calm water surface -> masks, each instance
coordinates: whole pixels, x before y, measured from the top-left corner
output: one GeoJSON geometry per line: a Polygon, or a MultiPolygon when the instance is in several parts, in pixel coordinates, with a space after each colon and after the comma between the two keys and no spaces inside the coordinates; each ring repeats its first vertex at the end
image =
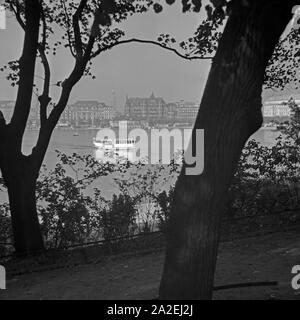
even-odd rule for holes
{"type": "MultiPolygon", "coordinates": [[[[71,154],[74,152],[81,154],[88,154],[93,155],[96,159],[101,160],[103,155],[99,150],[95,149],[93,145],[93,139],[97,134],[98,130],[79,130],[75,133],[79,135],[74,135],[75,131],[69,130],[58,129],[54,131],[45,159],[44,163],[50,168],[54,166],[57,161],[56,154],[55,150],[59,150],[67,154],[71,154]]],[[[251,137],[265,145],[270,146],[274,144],[275,140],[278,135],[278,132],[270,130],[262,129],[257,132],[251,137]]],[[[23,152],[28,155],[36,141],[38,132],[39,131],[27,131],[24,138],[23,147],[23,152]]]]}
{"type": "MultiPolygon", "coordinates": [[[[103,152],[94,148],[93,143],[93,139],[97,134],[98,130],[96,129],[83,130],[83,129],[76,131],[69,129],[57,129],[53,134],[46,156],[44,162],[48,169],[52,169],[58,161],[55,150],[58,150],[67,154],[77,153],[82,154],[89,154],[94,156],[97,160],[109,160],[103,157],[103,152]]],[[[273,145],[278,134],[278,132],[274,131],[261,129],[251,137],[265,145],[269,146],[273,145]]],[[[114,193],[118,191],[115,186],[111,177],[106,177],[98,180],[90,189],[96,186],[102,190],[104,196],[109,197],[114,193]]],[[[24,154],[29,154],[37,139],[38,131],[31,130],[26,132],[23,143],[23,150],[24,154]]],[[[0,201],[7,197],[0,193],[0,201]]]]}

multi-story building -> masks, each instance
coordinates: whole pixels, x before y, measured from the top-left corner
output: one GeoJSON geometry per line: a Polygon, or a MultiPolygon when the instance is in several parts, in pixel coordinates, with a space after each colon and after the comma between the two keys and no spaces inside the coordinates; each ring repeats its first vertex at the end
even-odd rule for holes
{"type": "Polygon", "coordinates": [[[169,103],[165,105],[164,118],[169,121],[175,121],[177,117],[177,104],[175,103],[169,103]]]}
{"type": "Polygon", "coordinates": [[[100,105],[98,101],[77,101],[76,103],[72,105],[71,110],[72,108],[71,117],[71,123],[75,123],[77,125],[94,125],[98,124],[98,123],[101,118],[101,103],[100,105]]]}
{"type": "Polygon", "coordinates": [[[2,100],[4,101],[0,101],[0,109],[7,123],[10,122],[11,119],[13,114],[15,103],[14,101],[8,100],[2,100]]]}
{"type": "Polygon", "coordinates": [[[271,102],[266,103],[263,108],[263,116],[267,118],[270,117],[275,118],[286,117],[290,117],[290,109],[287,103],[285,102],[273,101],[269,101],[271,102]]]}
{"type": "Polygon", "coordinates": [[[116,116],[116,112],[114,107],[105,105],[106,104],[102,104],[102,120],[111,120],[116,116]]]}
{"type": "MultiPolygon", "coordinates": [[[[15,105],[15,101],[7,100],[9,101],[0,101],[0,109],[7,123],[9,123],[11,120],[14,110],[15,105]]],[[[27,125],[30,126],[38,126],[39,124],[39,113],[38,106],[32,106],[30,110],[30,113],[28,119],[27,125]]]]}
{"type": "Polygon", "coordinates": [[[178,102],[175,102],[166,104],[163,98],[156,98],[153,93],[149,98],[126,98],[125,109],[125,113],[126,117],[135,120],[145,119],[150,120],[165,121],[172,122],[170,121],[187,122],[193,122],[196,118],[199,108],[199,104],[194,102],[186,102],[182,100],[178,102]]]}
{"type": "Polygon", "coordinates": [[[165,102],[163,98],[157,97],[152,93],[149,98],[126,98],[125,109],[125,115],[130,118],[138,120],[143,119],[151,120],[162,119],[164,115],[165,102]]]}
{"type": "Polygon", "coordinates": [[[180,101],[175,103],[176,105],[176,120],[180,122],[185,122],[183,121],[191,122],[195,121],[199,108],[199,103],[191,102],[186,102],[182,100],[180,101]]]}
{"type": "Polygon", "coordinates": [[[291,115],[291,111],[288,103],[291,98],[293,98],[295,103],[299,105],[300,103],[300,97],[296,95],[294,97],[288,96],[290,97],[283,97],[275,99],[270,99],[264,102],[263,109],[263,116],[265,121],[267,122],[273,120],[275,120],[284,121],[289,119],[291,115]]]}
{"type": "Polygon", "coordinates": [[[61,114],[60,121],[61,124],[71,124],[72,122],[72,105],[67,105],[65,108],[64,112],[61,114]]]}
{"type": "Polygon", "coordinates": [[[114,108],[103,103],[99,103],[98,101],[92,101],[78,101],[72,105],[68,105],[62,115],[60,119],[60,123],[66,123],[78,126],[85,125],[93,126],[98,125],[102,122],[100,121],[110,120],[114,118],[115,114],[115,110],[114,108]]]}
{"type": "Polygon", "coordinates": [[[120,120],[113,120],[109,121],[109,124],[111,128],[118,129],[125,129],[127,128],[129,130],[137,128],[141,128],[142,126],[142,125],[141,121],[135,120],[124,120],[118,119],[120,120]]]}
{"type": "Polygon", "coordinates": [[[27,125],[31,127],[35,127],[36,128],[40,126],[40,109],[38,104],[35,105],[31,107],[29,116],[27,125]]]}

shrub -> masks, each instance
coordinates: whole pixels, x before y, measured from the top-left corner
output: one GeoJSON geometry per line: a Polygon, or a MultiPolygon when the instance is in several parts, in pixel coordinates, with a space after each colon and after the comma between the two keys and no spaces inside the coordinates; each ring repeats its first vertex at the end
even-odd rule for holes
{"type": "Polygon", "coordinates": [[[103,229],[103,236],[105,240],[114,239],[120,237],[125,237],[134,234],[136,227],[135,220],[136,216],[136,212],[134,200],[129,196],[125,194],[121,194],[118,196],[114,195],[112,200],[109,204],[108,208],[101,211],[101,226],[103,229]]]}

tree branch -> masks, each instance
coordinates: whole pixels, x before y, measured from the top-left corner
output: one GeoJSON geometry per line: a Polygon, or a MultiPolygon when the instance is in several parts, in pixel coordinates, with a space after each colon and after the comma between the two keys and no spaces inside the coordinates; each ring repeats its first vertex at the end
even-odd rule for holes
{"type": "Polygon", "coordinates": [[[25,31],[26,27],[25,23],[22,18],[21,15],[21,11],[20,6],[18,2],[19,1],[16,1],[15,6],[15,8],[12,2],[10,2],[10,7],[13,12],[14,13],[17,20],[17,21],[23,30],[25,31]]]}
{"type": "Polygon", "coordinates": [[[47,108],[50,102],[51,102],[51,98],[49,97],[50,77],[50,69],[48,61],[45,53],[43,50],[39,50],[42,63],[44,67],[45,77],[42,95],[39,96],[38,99],[40,103],[40,117],[41,125],[42,127],[47,119],[47,108]]]}
{"type": "Polygon", "coordinates": [[[124,44],[134,43],[149,44],[161,47],[162,48],[170,51],[174,53],[178,56],[184,59],[189,60],[211,60],[214,58],[210,56],[205,57],[201,56],[190,56],[182,54],[174,48],[168,47],[156,41],[151,40],[147,40],[132,38],[133,39],[122,40],[114,43],[103,48],[98,49],[98,50],[91,55],[91,58],[94,58],[104,51],[108,50],[116,46],[124,44]]]}
{"type": "MultiPolygon", "coordinates": [[[[5,132],[7,127],[5,119],[1,110],[0,111],[0,171],[1,169],[1,161],[3,154],[2,146],[5,142],[6,136],[5,132]]],[[[1,170],[0,172],[1,174],[1,170]]]]}
{"type": "Polygon", "coordinates": [[[75,43],[75,48],[76,54],[78,58],[82,57],[83,51],[83,45],[81,37],[81,33],[79,23],[80,18],[84,8],[86,5],[88,0],[81,0],[79,5],[74,15],[73,16],[73,24],[75,43]]]}
{"type": "Polygon", "coordinates": [[[59,101],[53,109],[50,114],[48,118],[43,124],[40,128],[38,139],[36,145],[33,149],[31,154],[35,167],[38,168],[41,166],[51,138],[52,133],[58,121],[68,102],[72,88],[71,86],[63,86],[61,96],[59,101]]]}
{"type": "Polygon", "coordinates": [[[63,8],[65,16],[65,18],[67,26],[67,35],[69,44],[69,48],[71,53],[74,58],[76,58],[76,55],[74,51],[72,41],[72,37],[70,31],[71,28],[70,23],[70,18],[66,8],[65,1],[63,0],[61,0],[61,4],[63,8]]]}
{"type": "Polygon", "coordinates": [[[25,0],[25,19],[26,23],[24,41],[22,55],[19,61],[19,83],[16,103],[10,125],[14,133],[12,139],[14,139],[16,144],[15,143],[16,150],[21,150],[22,139],[26,126],[30,111],[32,98],[34,76],[38,46],[40,21],[41,5],[39,0],[25,0]]]}
{"type": "Polygon", "coordinates": [[[45,76],[43,90],[42,94],[38,99],[40,103],[40,116],[41,126],[45,126],[44,125],[47,119],[47,108],[51,100],[49,96],[50,83],[51,73],[49,64],[45,51],[46,47],[47,35],[47,25],[45,15],[43,11],[42,9],[41,16],[43,24],[43,37],[42,42],[38,47],[38,52],[39,52],[43,67],[44,67],[44,72],[45,76]]]}
{"type": "MultiPolygon", "coordinates": [[[[41,125],[44,123],[47,117],[47,112],[46,110],[48,105],[51,100],[49,96],[50,78],[50,68],[48,60],[45,52],[46,48],[47,34],[47,27],[46,20],[44,12],[41,6],[41,17],[43,24],[43,35],[42,42],[38,46],[38,50],[44,69],[45,76],[44,81],[44,86],[42,95],[38,97],[40,104],[40,113],[41,125]]],[[[21,16],[21,10],[17,1],[15,7],[11,2],[10,5],[11,9],[14,13],[19,24],[25,32],[26,30],[26,26],[21,16]]]]}
{"type": "MultiPolygon", "coordinates": [[[[40,129],[38,140],[36,145],[32,151],[32,158],[34,162],[35,167],[38,168],[40,167],[42,163],[47,149],[49,144],[52,133],[57,123],[67,104],[73,87],[80,79],[83,75],[86,68],[88,62],[91,58],[92,51],[96,38],[93,32],[93,29],[96,25],[96,19],[94,19],[92,30],[84,54],[82,44],[81,42],[81,53],[77,55],[75,65],[70,75],[66,80],[62,82],[62,90],[60,98],[58,102],[52,110],[48,118],[44,122],[40,129]]],[[[85,5],[87,0],[82,0],[78,9],[77,12],[80,15],[85,5]]],[[[77,48],[76,50],[78,54],[77,48]]]]}
{"type": "Polygon", "coordinates": [[[6,122],[2,112],[0,109],[0,140],[1,140],[3,131],[6,126],[6,122]]]}

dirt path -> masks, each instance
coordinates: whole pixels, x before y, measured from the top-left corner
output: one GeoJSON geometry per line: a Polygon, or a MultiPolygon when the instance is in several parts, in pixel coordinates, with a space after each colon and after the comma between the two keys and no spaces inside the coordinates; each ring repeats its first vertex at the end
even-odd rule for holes
{"type": "MultiPolygon", "coordinates": [[[[0,291],[0,299],[135,299],[152,299],[157,295],[163,260],[163,252],[148,254],[131,257],[115,257],[100,263],[29,274],[18,276],[8,280],[6,291],[0,291]]],[[[215,293],[215,299],[300,299],[300,291],[294,291],[290,285],[292,277],[291,270],[293,265],[300,264],[300,230],[291,232],[281,233],[255,238],[250,238],[221,244],[216,275],[216,285],[222,285],[242,282],[261,281],[280,281],[280,285],[275,287],[268,287],[224,290],[215,293]]]]}

